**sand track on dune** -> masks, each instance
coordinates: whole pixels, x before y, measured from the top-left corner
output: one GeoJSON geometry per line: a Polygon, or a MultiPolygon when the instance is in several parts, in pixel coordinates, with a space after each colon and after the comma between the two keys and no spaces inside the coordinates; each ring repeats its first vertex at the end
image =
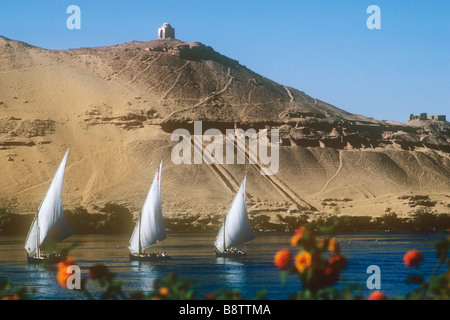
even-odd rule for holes
{"type": "Polygon", "coordinates": [[[322,189],[321,189],[319,193],[323,193],[324,191],[330,183],[341,171],[343,166],[343,161],[342,152],[343,151],[339,150],[339,166],[337,170],[331,178],[327,180],[325,184],[322,189]]]}

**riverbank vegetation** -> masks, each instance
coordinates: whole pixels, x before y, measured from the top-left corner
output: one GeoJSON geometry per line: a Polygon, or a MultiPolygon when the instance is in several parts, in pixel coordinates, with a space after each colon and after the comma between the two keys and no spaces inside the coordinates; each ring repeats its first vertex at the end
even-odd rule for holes
{"type": "Polygon", "coordinates": [[[430,212],[426,210],[417,210],[416,212],[407,217],[399,217],[395,212],[386,213],[380,217],[360,216],[349,216],[336,214],[320,216],[314,219],[310,219],[305,215],[295,217],[291,216],[283,217],[278,214],[278,218],[289,230],[294,230],[303,225],[307,226],[311,229],[320,231],[324,226],[326,231],[333,226],[335,232],[342,233],[357,231],[372,231],[395,232],[402,232],[406,231],[413,232],[444,232],[450,230],[450,215],[443,213],[439,214],[430,212]]]}
{"type": "MultiPolygon", "coordinates": [[[[249,213],[251,227],[256,232],[282,232],[295,230],[301,226],[306,226],[313,230],[318,230],[324,227],[332,227],[341,233],[370,231],[383,232],[442,232],[450,230],[450,214],[432,212],[426,209],[418,209],[408,216],[400,216],[393,212],[386,213],[380,217],[360,216],[349,216],[340,214],[338,210],[333,214],[305,212],[292,214],[268,213],[249,213]]],[[[108,203],[94,212],[89,212],[85,207],[78,207],[64,210],[65,217],[69,225],[74,229],[77,234],[130,234],[134,227],[137,216],[132,214],[128,207],[114,203],[108,203]]],[[[217,214],[204,215],[198,214],[185,215],[181,214],[174,215],[166,214],[163,220],[168,231],[174,233],[201,232],[216,232],[223,221],[223,215],[217,214]]],[[[5,208],[0,208],[0,234],[23,235],[27,233],[34,217],[34,214],[17,214],[5,208]]]]}

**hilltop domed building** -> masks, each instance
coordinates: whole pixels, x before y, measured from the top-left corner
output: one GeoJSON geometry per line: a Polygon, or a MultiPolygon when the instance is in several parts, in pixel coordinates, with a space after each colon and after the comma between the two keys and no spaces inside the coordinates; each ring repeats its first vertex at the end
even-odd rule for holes
{"type": "Polygon", "coordinates": [[[158,39],[175,39],[175,29],[168,23],[164,23],[158,30],[158,39]]]}

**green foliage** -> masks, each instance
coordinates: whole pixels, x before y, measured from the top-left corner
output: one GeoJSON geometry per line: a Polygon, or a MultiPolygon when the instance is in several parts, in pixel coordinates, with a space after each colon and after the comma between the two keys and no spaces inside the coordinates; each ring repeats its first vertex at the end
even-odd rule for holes
{"type": "Polygon", "coordinates": [[[257,230],[268,230],[268,229],[280,231],[284,231],[284,227],[280,226],[279,224],[275,224],[269,221],[271,220],[270,216],[266,215],[257,215],[252,217],[251,216],[250,223],[252,229],[257,230]]]}
{"type": "Polygon", "coordinates": [[[336,289],[332,287],[328,287],[321,290],[314,294],[311,290],[301,290],[296,293],[290,295],[289,299],[292,300],[363,300],[364,298],[362,294],[362,287],[353,285],[354,286],[348,286],[341,290],[336,289]]]}
{"type": "Polygon", "coordinates": [[[72,210],[68,209],[64,210],[64,214],[68,224],[73,228],[76,234],[81,234],[104,233],[112,233],[108,230],[109,228],[106,222],[107,217],[105,214],[95,213],[90,213],[83,207],[79,206],[72,210]]]}
{"type": "MultiPolygon", "coordinates": [[[[440,241],[435,244],[436,254],[438,261],[428,281],[425,280],[424,277],[419,274],[412,275],[407,277],[406,281],[420,286],[412,292],[407,294],[404,299],[417,300],[450,300],[450,260],[448,257],[450,245],[450,238],[448,237],[440,241]],[[443,273],[436,275],[437,271],[443,266],[447,267],[443,273]]],[[[403,299],[403,297],[398,298],[403,299]]]]}
{"type": "MultiPolygon", "coordinates": [[[[355,217],[332,215],[330,216],[320,217],[307,225],[309,229],[313,230],[319,234],[330,235],[342,232],[347,232],[354,231],[356,228],[355,217]]],[[[360,220],[368,220],[364,217],[357,217],[362,219],[360,220]]],[[[366,217],[368,218],[370,221],[370,217],[366,217]]]]}
{"type": "MultiPolygon", "coordinates": [[[[286,259],[279,255],[275,256],[275,265],[282,270],[282,278],[285,282],[288,276],[294,275],[299,278],[301,285],[301,289],[296,293],[290,295],[289,299],[316,300],[352,299],[360,298],[362,294],[350,294],[356,289],[360,290],[363,288],[357,287],[346,288],[342,292],[332,287],[339,281],[341,271],[347,268],[347,261],[345,257],[340,254],[340,249],[338,243],[332,238],[317,238],[314,232],[308,228],[301,226],[295,233],[291,240],[291,244],[298,252],[294,259],[294,263],[286,263],[286,259]],[[284,266],[291,266],[287,268],[284,266]]],[[[340,219],[335,217],[329,221],[325,221],[323,225],[316,225],[317,229],[323,232],[328,231],[333,232],[338,228],[340,219]]]]}
{"type": "MultiPolygon", "coordinates": [[[[284,232],[286,227],[293,231],[303,225],[322,234],[329,234],[330,230],[334,232],[373,231],[413,231],[438,232],[450,229],[450,214],[442,213],[433,213],[425,209],[420,209],[409,217],[400,217],[394,212],[387,213],[380,217],[373,218],[368,216],[349,216],[343,215],[337,209],[333,215],[321,215],[315,218],[306,214],[300,214],[283,216],[279,214],[276,216],[279,222],[274,223],[269,215],[261,214],[250,214],[250,226],[255,230],[273,230],[279,232],[284,232]]],[[[107,203],[97,212],[89,212],[81,206],[71,209],[64,210],[65,217],[69,225],[74,229],[77,234],[118,234],[131,233],[134,226],[133,217],[128,207],[114,203],[107,203]]],[[[166,228],[173,232],[216,232],[222,221],[222,215],[215,215],[205,216],[197,214],[184,217],[165,216],[164,221],[166,228]]],[[[35,214],[16,214],[6,208],[0,208],[0,232],[6,234],[27,234],[29,227],[35,214]]]]}
{"type": "Polygon", "coordinates": [[[0,232],[7,234],[13,234],[11,235],[20,234],[26,234],[31,223],[34,217],[34,214],[15,214],[7,208],[0,208],[0,232]]]}
{"type": "Polygon", "coordinates": [[[157,279],[154,283],[154,291],[146,296],[151,299],[172,300],[194,300],[197,291],[190,289],[191,282],[185,279],[180,279],[177,274],[171,273],[168,277],[164,278],[157,279]]]}
{"type": "Polygon", "coordinates": [[[438,216],[430,212],[423,210],[418,210],[420,211],[415,212],[412,219],[412,222],[416,230],[421,231],[433,231],[439,228],[438,217],[438,216]]]}
{"type": "Polygon", "coordinates": [[[389,212],[381,217],[381,222],[383,226],[384,226],[386,230],[395,231],[400,230],[402,226],[402,221],[397,215],[395,212],[389,212]]]}
{"type": "MultiPolygon", "coordinates": [[[[295,258],[295,263],[287,269],[284,267],[288,264],[284,259],[276,260],[283,255],[275,255],[275,265],[282,270],[282,280],[285,281],[289,275],[298,275],[301,285],[300,291],[290,295],[289,299],[312,300],[340,300],[347,299],[356,300],[363,299],[361,286],[349,286],[339,290],[334,287],[339,278],[339,272],[346,268],[346,259],[339,252],[339,248],[333,239],[326,238],[322,239],[317,239],[312,231],[304,227],[300,227],[292,238],[291,245],[297,248],[299,252],[295,258]],[[325,252],[332,251],[331,257],[327,260],[325,252]]],[[[405,281],[418,285],[418,288],[402,297],[396,297],[392,299],[433,300],[448,300],[450,296],[450,261],[448,257],[450,245],[450,238],[448,237],[435,244],[438,261],[428,281],[421,274],[414,274],[407,277],[405,281]],[[437,271],[443,266],[447,267],[443,273],[436,275],[437,271]]],[[[340,228],[340,220],[336,216],[330,221],[326,221],[322,224],[315,225],[322,232],[326,231],[334,232],[340,228]]],[[[388,215],[388,219],[397,218],[393,215],[388,215]]],[[[408,262],[409,267],[414,265],[408,262]]]]}
{"type": "Polygon", "coordinates": [[[124,233],[130,233],[133,228],[133,224],[132,221],[133,217],[128,208],[124,206],[110,202],[105,204],[105,206],[99,211],[106,214],[106,221],[107,227],[106,229],[107,233],[121,234],[124,233]]]}
{"type": "Polygon", "coordinates": [[[100,213],[90,213],[84,208],[80,206],[72,210],[68,209],[64,210],[64,215],[69,225],[74,229],[77,234],[90,234],[94,233],[113,234],[123,234],[132,232],[134,226],[133,217],[128,208],[122,205],[114,203],[107,203],[104,207],[100,209],[100,213]]]}
{"type": "Polygon", "coordinates": [[[284,223],[290,230],[295,230],[304,225],[307,224],[308,219],[307,215],[304,214],[299,216],[286,216],[284,217],[279,214],[278,213],[277,217],[280,221],[284,223]]]}
{"type": "Polygon", "coordinates": [[[5,208],[0,208],[0,230],[4,229],[6,225],[7,226],[10,223],[11,219],[11,212],[9,212],[9,210],[5,208]]]}
{"type": "Polygon", "coordinates": [[[30,293],[26,288],[23,287],[19,288],[15,288],[12,284],[8,279],[0,279],[0,299],[3,300],[29,300],[34,292],[34,290],[33,289],[30,293]]]}
{"type": "Polygon", "coordinates": [[[89,278],[83,279],[82,282],[82,291],[88,299],[93,300],[96,298],[90,293],[90,289],[95,286],[97,286],[103,290],[98,299],[101,300],[117,300],[121,299],[125,300],[129,298],[126,295],[122,290],[122,283],[116,280],[116,273],[111,272],[109,268],[102,264],[96,264],[90,268],[89,273],[89,278]]]}
{"type": "Polygon", "coordinates": [[[424,210],[418,210],[415,214],[408,218],[401,218],[394,212],[386,213],[380,217],[374,218],[367,216],[355,216],[337,215],[321,216],[314,220],[304,224],[309,228],[317,231],[322,234],[330,234],[330,232],[337,233],[359,231],[374,231],[385,230],[393,231],[436,232],[450,230],[450,214],[437,214],[424,210]]]}
{"type": "Polygon", "coordinates": [[[220,224],[218,216],[207,217],[203,217],[200,215],[194,215],[190,216],[181,218],[177,217],[164,217],[164,223],[166,228],[174,232],[203,232],[208,231],[217,230],[217,226],[220,224]]]}

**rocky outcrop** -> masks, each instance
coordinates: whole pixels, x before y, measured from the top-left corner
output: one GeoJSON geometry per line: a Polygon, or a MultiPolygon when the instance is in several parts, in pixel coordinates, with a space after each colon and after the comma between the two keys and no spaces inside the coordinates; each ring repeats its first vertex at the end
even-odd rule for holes
{"type": "Polygon", "coordinates": [[[151,121],[159,118],[158,112],[152,108],[145,110],[138,110],[133,112],[129,112],[124,115],[113,115],[110,108],[106,105],[99,107],[95,106],[90,108],[84,113],[83,122],[86,124],[91,126],[96,125],[102,125],[109,124],[114,125],[126,130],[141,128],[143,128],[146,122],[152,123],[151,121]]]}
{"type": "Polygon", "coordinates": [[[96,125],[112,124],[120,127],[127,130],[133,128],[143,128],[143,120],[141,116],[132,115],[126,116],[108,116],[93,112],[87,112],[86,116],[83,119],[84,123],[91,126],[96,125]]]}
{"type": "Polygon", "coordinates": [[[398,199],[403,200],[407,200],[407,204],[411,207],[422,206],[428,207],[432,207],[436,205],[437,201],[435,200],[431,200],[428,195],[405,195],[403,196],[399,196],[398,199]]]}
{"type": "Polygon", "coordinates": [[[281,144],[287,146],[320,147],[327,147],[337,149],[348,149],[381,148],[395,148],[405,150],[414,150],[417,148],[428,148],[445,152],[450,152],[450,143],[449,136],[450,124],[447,122],[431,129],[418,126],[411,127],[407,125],[400,124],[391,126],[387,125],[370,126],[356,125],[351,122],[343,120],[333,121],[322,119],[311,118],[310,121],[297,122],[294,124],[286,124],[279,126],[280,132],[281,144]]]}
{"type": "Polygon", "coordinates": [[[4,117],[0,119],[0,149],[7,149],[19,146],[26,146],[30,147],[39,144],[49,143],[50,140],[34,139],[38,137],[44,137],[47,135],[52,134],[55,130],[55,121],[38,119],[32,120],[23,120],[22,118],[12,117],[4,117]]]}
{"type": "Polygon", "coordinates": [[[171,40],[166,39],[164,40],[159,40],[156,42],[151,42],[151,45],[145,48],[145,50],[153,51],[158,52],[166,52],[170,54],[178,57],[182,59],[195,61],[210,60],[215,61],[226,66],[231,67],[235,67],[239,65],[239,61],[229,58],[217,52],[211,47],[198,42],[187,43],[175,39],[171,40]]]}

